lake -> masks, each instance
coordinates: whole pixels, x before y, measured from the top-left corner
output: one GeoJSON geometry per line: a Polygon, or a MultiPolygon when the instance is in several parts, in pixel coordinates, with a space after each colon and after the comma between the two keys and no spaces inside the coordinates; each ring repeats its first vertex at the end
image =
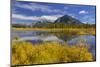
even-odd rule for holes
{"type": "Polygon", "coordinates": [[[17,41],[26,41],[30,42],[34,44],[45,42],[53,41],[61,43],[65,43],[69,45],[69,46],[78,44],[81,43],[79,42],[84,43],[89,45],[89,50],[93,55],[95,59],[95,52],[96,48],[95,50],[96,46],[96,37],[92,35],[68,35],[70,34],[67,35],[64,30],[64,32],[60,31],[62,32],[57,31],[53,32],[47,31],[42,31],[28,30],[24,31],[16,30],[12,30],[12,34],[10,35],[12,35],[12,39],[16,39],[14,38],[19,37],[18,40],[14,40],[17,41]]]}

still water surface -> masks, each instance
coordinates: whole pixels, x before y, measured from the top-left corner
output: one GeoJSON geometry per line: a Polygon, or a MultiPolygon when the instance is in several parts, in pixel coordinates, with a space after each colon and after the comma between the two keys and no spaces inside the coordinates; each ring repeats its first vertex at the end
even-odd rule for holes
{"type": "Polygon", "coordinates": [[[93,55],[95,58],[95,52],[96,48],[95,50],[96,46],[96,42],[95,38],[96,40],[95,36],[91,35],[80,35],[82,36],[78,35],[68,35],[63,32],[54,32],[42,31],[21,31],[13,30],[12,33],[12,39],[14,39],[16,37],[21,37],[16,41],[26,41],[30,42],[34,44],[40,43],[48,41],[54,41],[63,43],[64,42],[70,46],[73,45],[75,45],[81,42],[82,43],[88,44],[89,46],[89,50],[93,55]],[[63,36],[62,34],[63,33],[63,36]]]}

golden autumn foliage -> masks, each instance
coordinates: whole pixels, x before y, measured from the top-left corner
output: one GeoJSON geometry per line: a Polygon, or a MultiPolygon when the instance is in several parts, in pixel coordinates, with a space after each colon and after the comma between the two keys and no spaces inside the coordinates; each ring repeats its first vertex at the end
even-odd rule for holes
{"type": "Polygon", "coordinates": [[[19,31],[23,30],[22,31],[28,30],[32,31],[31,30],[41,31],[39,30],[46,31],[44,30],[52,32],[57,31],[61,32],[62,31],[64,33],[70,34],[74,34],[75,36],[75,34],[80,35],[91,35],[89,34],[93,35],[97,35],[96,34],[95,28],[12,28],[15,30],[21,30],[19,31]]]}
{"type": "Polygon", "coordinates": [[[93,59],[92,54],[88,51],[87,47],[81,46],[71,46],[65,45],[63,42],[63,44],[55,42],[46,42],[39,44],[32,44],[28,42],[13,42],[12,45],[12,65],[21,65],[36,64],[40,64],[55,63],[69,62],[73,62],[86,61],[92,61],[93,59]]]}

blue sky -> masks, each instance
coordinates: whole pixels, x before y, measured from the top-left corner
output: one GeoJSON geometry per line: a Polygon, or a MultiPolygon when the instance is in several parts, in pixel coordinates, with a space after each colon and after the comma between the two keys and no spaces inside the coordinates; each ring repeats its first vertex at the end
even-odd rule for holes
{"type": "Polygon", "coordinates": [[[31,2],[24,2],[26,1],[22,2],[17,2],[19,1],[15,2],[16,1],[12,2],[12,23],[34,23],[39,20],[44,19],[50,20],[51,22],[55,21],[58,17],[60,17],[64,15],[69,15],[79,20],[84,23],[96,24],[95,23],[95,19],[96,21],[95,16],[95,6],[82,5],[78,5],[64,4],[55,4],[51,3],[53,4],[47,3],[31,2]]]}

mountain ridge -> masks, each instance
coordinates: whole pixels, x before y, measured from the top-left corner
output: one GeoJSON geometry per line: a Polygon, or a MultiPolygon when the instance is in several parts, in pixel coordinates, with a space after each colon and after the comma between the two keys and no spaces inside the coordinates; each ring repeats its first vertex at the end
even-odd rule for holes
{"type": "Polygon", "coordinates": [[[71,24],[84,24],[82,22],[75,18],[72,18],[74,17],[67,15],[63,15],[65,16],[60,17],[54,21],[54,23],[58,23],[71,24]]]}

